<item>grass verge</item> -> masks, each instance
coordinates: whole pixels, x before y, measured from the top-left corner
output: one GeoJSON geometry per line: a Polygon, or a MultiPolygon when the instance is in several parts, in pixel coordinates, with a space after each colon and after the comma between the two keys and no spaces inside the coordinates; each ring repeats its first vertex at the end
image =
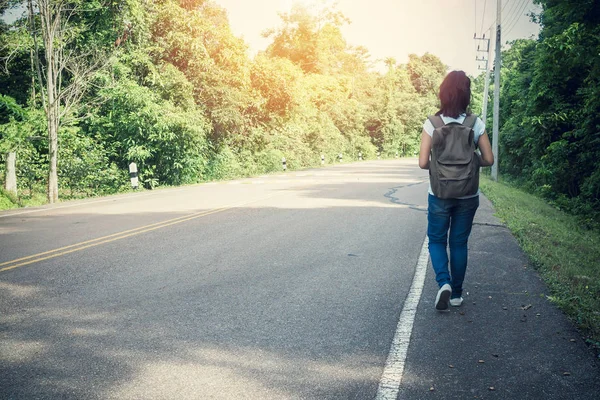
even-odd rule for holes
{"type": "Polygon", "coordinates": [[[584,229],[576,218],[549,205],[545,201],[523,191],[505,184],[492,181],[486,177],[481,178],[481,189],[494,205],[498,217],[507,225],[550,289],[550,299],[560,307],[577,325],[589,343],[598,350],[600,346],[600,231],[584,229]]]}
{"type": "Polygon", "coordinates": [[[33,195],[24,195],[17,197],[9,193],[2,189],[0,189],[0,211],[14,208],[27,207],[34,207],[43,205],[47,204],[47,201],[45,193],[38,192],[34,192],[33,195]]]}
{"type": "Polygon", "coordinates": [[[20,206],[15,196],[1,188],[0,189],[0,211],[8,209],[17,208],[20,206]]]}

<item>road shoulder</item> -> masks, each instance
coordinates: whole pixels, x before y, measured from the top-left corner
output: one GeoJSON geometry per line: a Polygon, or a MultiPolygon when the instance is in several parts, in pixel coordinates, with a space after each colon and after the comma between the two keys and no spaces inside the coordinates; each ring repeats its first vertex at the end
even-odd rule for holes
{"type": "Polygon", "coordinates": [[[462,307],[443,313],[435,312],[433,304],[437,290],[432,269],[429,265],[422,298],[418,308],[399,398],[416,399],[426,398],[461,399],[473,398],[484,399],[586,399],[595,398],[600,392],[600,364],[567,317],[547,299],[548,290],[521,250],[509,230],[494,217],[492,204],[482,195],[469,244],[469,265],[465,282],[465,301],[462,307]]]}

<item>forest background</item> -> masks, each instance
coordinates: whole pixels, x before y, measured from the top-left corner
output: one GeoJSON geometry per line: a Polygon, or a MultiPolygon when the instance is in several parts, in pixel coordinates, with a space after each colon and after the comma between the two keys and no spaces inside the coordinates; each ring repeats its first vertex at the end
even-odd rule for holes
{"type": "MultiPolygon", "coordinates": [[[[324,8],[317,16],[299,5],[281,16],[281,24],[265,33],[272,42],[265,51],[250,59],[245,42],[231,33],[225,10],[210,0],[28,0],[1,0],[0,14],[18,6],[30,11],[10,24],[0,22],[0,151],[2,159],[0,178],[8,189],[2,197],[3,207],[109,194],[130,190],[128,164],[137,163],[141,184],[148,189],[281,171],[283,156],[290,170],[320,165],[323,154],[327,162],[357,160],[359,153],[365,159],[413,156],[417,153],[423,120],[438,109],[437,90],[448,69],[435,54],[411,55],[405,65],[386,58],[387,72],[374,71],[367,48],[348,46],[339,28],[349,22],[338,10],[324,8]]],[[[541,25],[540,38],[515,40],[503,51],[500,127],[500,175],[547,199],[556,206],[580,216],[585,225],[600,226],[600,34],[600,1],[539,0],[541,13],[530,16],[541,25]]],[[[471,111],[480,114],[485,74],[473,78],[471,111]]],[[[487,126],[492,127],[492,111],[488,106],[487,126]]]]}

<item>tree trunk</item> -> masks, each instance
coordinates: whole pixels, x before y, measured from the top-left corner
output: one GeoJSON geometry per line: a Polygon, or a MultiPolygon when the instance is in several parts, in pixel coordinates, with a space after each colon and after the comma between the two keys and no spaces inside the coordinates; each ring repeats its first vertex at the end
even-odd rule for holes
{"type": "Polygon", "coordinates": [[[47,193],[48,202],[52,204],[58,201],[58,178],[57,174],[58,150],[58,139],[59,118],[58,102],[56,98],[53,78],[53,66],[50,62],[48,63],[47,94],[48,103],[47,110],[48,138],[49,148],[49,152],[48,156],[49,160],[49,169],[47,193]]]}
{"type": "Polygon", "coordinates": [[[58,96],[59,92],[59,65],[61,52],[59,48],[55,48],[56,40],[60,40],[62,36],[60,19],[61,5],[55,7],[47,1],[40,5],[40,9],[42,20],[42,33],[44,38],[46,61],[46,109],[48,130],[49,152],[48,156],[49,160],[49,168],[47,194],[48,203],[52,204],[58,201],[58,182],[57,169],[58,147],[58,131],[60,122],[59,117],[59,100],[58,96]]]}
{"type": "Polygon", "coordinates": [[[52,204],[58,201],[58,183],[57,170],[58,148],[57,138],[58,130],[57,110],[53,105],[49,105],[48,119],[49,151],[49,171],[47,193],[49,203],[52,204]]]}
{"type": "Polygon", "coordinates": [[[16,152],[8,152],[6,155],[6,166],[5,189],[10,193],[16,196],[17,194],[17,189],[16,166],[16,152]]]}

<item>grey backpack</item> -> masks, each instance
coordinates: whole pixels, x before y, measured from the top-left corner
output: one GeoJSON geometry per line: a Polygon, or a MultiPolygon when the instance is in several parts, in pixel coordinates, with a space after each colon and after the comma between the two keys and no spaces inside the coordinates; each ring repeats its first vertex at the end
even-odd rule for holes
{"type": "Polygon", "coordinates": [[[476,115],[468,114],[462,124],[454,122],[445,125],[440,116],[432,116],[428,117],[434,128],[432,139],[431,159],[429,171],[432,191],[436,197],[444,199],[458,198],[477,194],[479,183],[479,170],[480,164],[479,157],[475,152],[474,133],[473,128],[477,119],[476,115]]]}

